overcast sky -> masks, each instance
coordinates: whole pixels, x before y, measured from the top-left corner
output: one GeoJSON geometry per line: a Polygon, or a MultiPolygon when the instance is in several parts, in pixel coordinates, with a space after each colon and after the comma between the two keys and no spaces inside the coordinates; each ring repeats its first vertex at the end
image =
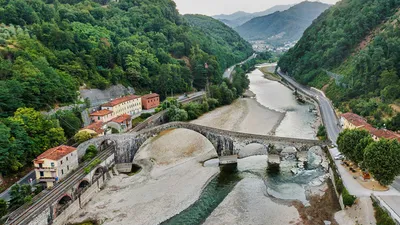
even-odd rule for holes
{"type": "MultiPolygon", "coordinates": [[[[175,0],[178,9],[181,14],[202,14],[210,16],[220,14],[229,14],[233,13],[237,11],[256,12],[262,11],[267,9],[275,5],[295,4],[304,1],[302,0],[175,0]]],[[[322,0],[321,2],[332,4],[336,3],[339,0],[322,0]]]]}

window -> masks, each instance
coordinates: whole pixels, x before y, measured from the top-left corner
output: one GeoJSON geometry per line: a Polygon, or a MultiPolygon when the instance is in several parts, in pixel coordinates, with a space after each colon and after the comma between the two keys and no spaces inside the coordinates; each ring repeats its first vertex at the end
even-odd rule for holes
{"type": "Polygon", "coordinates": [[[41,163],[39,163],[39,168],[42,168],[43,166],[43,164],[41,163]]]}
{"type": "Polygon", "coordinates": [[[61,166],[63,163],[62,159],[60,162],[61,166]]]}
{"type": "Polygon", "coordinates": [[[100,116],[98,116],[98,120],[100,120],[100,116]]]}
{"type": "Polygon", "coordinates": [[[71,153],[71,156],[73,156],[73,153],[71,153]]]}
{"type": "Polygon", "coordinates": [[[69,170],[69,164],[67,167],[67,170],[69,170]]]}
{"type": "Polygon", "coordinates": [[[54,162],[51,162],[51,167],[54,167],[55,166],[54,162]]]}
{"type": "Polygon", "coordinates": [[[40,171],[40,177],[43,177],[44,176],[44,172],[42,171],[40,171]]]}
{"type": "Polygon", "coordinates": [[[62,176],[64,174],[63,169],[61,170],[62,176]]]}
{"type": "Polygon", "coordinates": [[[66,161],[68,161],[68,155],[66,158],[66,161]]]}

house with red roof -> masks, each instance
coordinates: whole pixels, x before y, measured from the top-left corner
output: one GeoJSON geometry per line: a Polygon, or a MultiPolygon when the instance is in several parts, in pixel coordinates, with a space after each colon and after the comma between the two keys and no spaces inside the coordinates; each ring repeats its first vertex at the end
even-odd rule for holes
{"type": "Polygon", "coordinates": [[[352,113],[345,113],[341,115],[340,122],[343,129],[363,129],[369,132],[374,140],[377,141],[383,138],[391,140],[395,139],[399,141],[400,141],[400,135],[392,131],[385,129],[379,129],[374,127],[368,123],[366,119],[356,114],[352,113]]]}
{"type": "Polygon", "coordinates": [[[70,146],[62,145],[47,150],[40,155],[33,161],[35,169],[36,179],[39,183],[46,183],[47,188],[52,188],[56,182],[58,182],[67,176],[71,172],[78,167],[78,156],[77,149],[70,146]]]}
{"type": "Polygon", "coordinates": [[[96,111],[90,114],[90,116],[92,123],[98,122],[102,122],[105,123],[115,118],[115,113],[113,111],[106,109],[101,109],[103,110],[96,111]]]}
{"type": "Polygon", "coordinates": [[[127,114],[123,114],[123,115],[117,117],[112,120],[107,124],[109,128],[112,128],[115,133],[122,133],[127,131],[132,128],[132,116],[127,114]]]}
{"type": "Polygon", "coordinates": [[[106,134],[108,130],[108,125],[101,121],[97,121],[79,130],[79,132],[87,132],[93,136],[94,137],[102,136],[106,134]]]}
{"type": "Polygon", "coordinates": [[[117,98],[109,102],[102,105],[101,108],[103,110],[109,110],[113,112],[115,116],[114,118],[120,116],[124,114],[133,115],[141,112],[142,108],[141,97],[136,95],[129,95],[119,98],[117,98]]]}

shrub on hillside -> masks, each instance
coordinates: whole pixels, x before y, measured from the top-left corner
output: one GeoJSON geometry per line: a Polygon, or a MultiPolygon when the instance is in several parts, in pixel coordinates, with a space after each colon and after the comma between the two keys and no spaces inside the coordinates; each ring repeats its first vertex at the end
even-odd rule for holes
{"type": "Polygon", "coordinates": [[[347,189],[343,187],[342,195],[343,203],[346,207],[347,206],[351,207],[354,203],[356,199],[356,197],[355,196],[350,194],[347,189]]]}

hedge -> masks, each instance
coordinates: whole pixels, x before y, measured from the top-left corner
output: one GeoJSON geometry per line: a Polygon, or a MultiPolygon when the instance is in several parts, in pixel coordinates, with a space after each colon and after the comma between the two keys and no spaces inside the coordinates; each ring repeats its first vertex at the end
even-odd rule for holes
{"type": "Polygon", "coordinates": [[[344,186],[343,189],[342,195],[343,203],[346,207],[347,206],[351,207],[354,203],[356,199],[356,198],[353,194],[352,196],[344,186]]]}

